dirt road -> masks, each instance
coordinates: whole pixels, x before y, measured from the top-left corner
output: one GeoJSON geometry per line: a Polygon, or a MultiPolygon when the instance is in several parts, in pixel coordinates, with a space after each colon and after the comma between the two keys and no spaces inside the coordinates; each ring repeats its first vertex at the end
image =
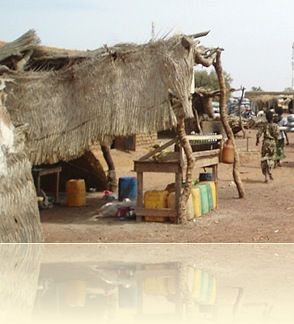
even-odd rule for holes
{"type": "MultiPolygon", "coordinates": [[[[79,209],[60,206],[52,209],[42,211],[41,216],[46,242],[256,242],[294,242],[294,134],[289,134],[290,145],[286,147],[286,157],[281,167],[274,169],[274,180],[268,184],[264,184],[259,163],[259,148],[255,146],[255,131],[249,131],[249,147],[250,153],[246,153],[246,141],[238,137],[237,144],[241,151],[242,165],[240,170],[246,191],[246,198],[239,200],[235,185],[232,181],[232,165],[220,164],[219,173],[219,209],[186,225],[178,225],[167,223],[141,223],[121,221],[114,219],[104,219],[94,220],[98,208],[101,204],[101,193],[88,194],[87,207],[79,209]]],[[[135,175],[132,171],[133,165],[132,161],[140,156],[143,152],[127,153],[114,151],[113,155],[117,167],[118,175],[135,175]]],[[[150,174],[145,180],[146,189],[163,189],[168,183],[173,182],[173,176],[164,174],[150,174]]]]}

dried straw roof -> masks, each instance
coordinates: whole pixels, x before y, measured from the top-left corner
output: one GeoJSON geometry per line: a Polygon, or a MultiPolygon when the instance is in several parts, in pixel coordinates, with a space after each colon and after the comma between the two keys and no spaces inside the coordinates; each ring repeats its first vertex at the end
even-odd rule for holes
{"type": "Polygon", "coordinates": [[[178,35],[168,39],[142,45],[119,45],[112,48],[105,48],[90,53],[86,60],[62,70],[45,72],[30,72],[18,73],[13,75],[14,82],[7,86],[8,91],[7,108],[15,125],[27,123],[30,125],[28,136],[28,143],[30,154],[30,158],[33,164],[50,163],[76,158],[82,154],[93,142],[101,140],[107,136],[120,136],[157,131],[174,127],[176,122],[175,114],[170,105],[169,90],[179,98],[182,104],[182,109],[178,112],[188,117],[193,117],[191,106],[190,90],[197,49],[191,38],[183,44],[183,36],[178,35]]]}

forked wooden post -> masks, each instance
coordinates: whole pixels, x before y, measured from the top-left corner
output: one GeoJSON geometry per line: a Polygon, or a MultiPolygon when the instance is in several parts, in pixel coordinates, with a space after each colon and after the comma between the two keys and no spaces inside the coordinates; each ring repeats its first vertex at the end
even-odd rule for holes
{"type": "Polygon", "coordinates": [[[180,201],[181,197],[182,183],[182,170],[181,172],[177,172],[175,175],[175,200],[176,218],[176,223],[179,223],[179,219],[181,211],[180,201]]]}
{"type": "MultiPolygon", "coordinates": [[[[143,172],[137,172],[137,207],[142,208],[144,207],[143,194],[143,172]]],[[[137,222],[141,222],[142,221],[142,217],[141,216],[137,216],[136,219],[137,222]]]]}

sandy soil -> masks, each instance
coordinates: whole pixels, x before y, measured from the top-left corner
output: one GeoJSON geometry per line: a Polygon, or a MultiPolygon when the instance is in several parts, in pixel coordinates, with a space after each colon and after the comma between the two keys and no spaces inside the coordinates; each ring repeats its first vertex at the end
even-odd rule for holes
{"type": "MultiPolygon", "coordinates": [[[[87,206],[83,208],[68,208],[63,205],[54,207],[53,209],[40,211],[46,242],[194,242],[294,242],[294,134],[289,134],[290,145],[286,147],[286,157],[281,168],[274,169],[274,181],[268,184],[264,184],[259,163],[259,147],[255,147],[255,131],[249,131],[249,153],[246,152],[246,141],[238,137],[237,144],[241,152],[242,164],[240,171],[246,191],[246,199],[238,199],[237,191],[232,179],[232,165],[220,164],[219,173],[219,209],[186,225],[178,225],[167,223],[137,223],[133,221],[123,221],[107,218],[95,220],[98,208],[101,204],[101,193],[92,193],[87,195],[87,206]]],[[[113,150],[113,155],[117,168],[118,176],[125,175],[132,175],[133,160],[141,156],[145,152],[138,152],[126,153],[113,150]]],[[[149,174],[145,179],[144,190],[163,189],[168,183],[173,182],[173,176],[165,174],[149,174]]],[[[195,176],[200,172],[196,170],[195,176]]]]}

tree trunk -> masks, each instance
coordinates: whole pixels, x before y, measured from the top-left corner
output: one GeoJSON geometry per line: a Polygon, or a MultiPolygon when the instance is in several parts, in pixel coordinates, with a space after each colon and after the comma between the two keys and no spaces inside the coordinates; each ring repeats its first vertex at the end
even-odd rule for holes
{"type": "Polygon", "coordinates": [[[101,148],[103,155],[104,158],[108,166],[107,181],[108,179],[108,189],[114,192],[118,191],[117,190],[117,181],[115,167],[111,154],[109,145],[101,144],[101,148]]]}
{"type": "Polygon", "coordinates": [[[169,96],[171,105],[174,112],[177,117],[177,133],[180,145],[184,150],[186,157],[187,161],[186,174],[185,185],[182,193],[180,197],[180,206],[179,223],[186,223],[187,219],[187,204],[189,197],[191,193],[192,183],[192,177],[194,166],[194,161],[192,153],[192,149],[189,141],[187,138],[185,128],[185,119],[182,110],[182,103],[180,99],[169,89],[169,96]]]}
{"type": "Polygon", "coordinates": [[[233,167],[233,177],[239,194],[239,198],[244,198],[245,194],[244,188],[240,177],[239,168],[240,163],[239,154],[237,150],[234,135],[230,126],[228,122],[226,107],[226,88],[225,83],[221,61],[221,53],[222,52],[218,51],[215,62],[213,64],[219,81],[220,87],[220,114],[223,125],[228,138],[232,141],[233,146],[235,155],[233,167]]]}
{"type": "Polygon", "coordinates": [[[187,138],[185,128],[184,117],[178,117],[177,128],[177,133],[179,138],[180,144],[183,149],[186,156],[187,161],[186,176],[184,189],[180,200],[180,209],[179,222],[184,224],[187,220],[187,202],[191,193],[192,183],[192,179],[194,164],[194,160],[192,154],[192,149],[190,143],[187,138]]]}

